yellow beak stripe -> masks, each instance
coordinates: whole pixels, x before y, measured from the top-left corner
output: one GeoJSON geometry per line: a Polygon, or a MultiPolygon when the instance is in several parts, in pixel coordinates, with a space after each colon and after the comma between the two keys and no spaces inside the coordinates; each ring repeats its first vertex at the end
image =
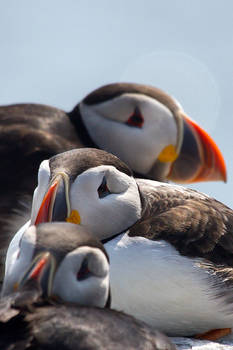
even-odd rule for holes
{"type": "Polygon", "coordinates": [[[166,146],[161,152],[158,157],[158,160],[161,162],[172,162],[176,160],[178,156],[174,145],[170,144],[171,145],[166,146]]]}
{"type": "Polygon", "coordinates": [[[66,222],[77,224],[80,224],[81,222],[81,218],[79,212],[76,210],[72,210],[69,217],[66,218],[66,222]]]}

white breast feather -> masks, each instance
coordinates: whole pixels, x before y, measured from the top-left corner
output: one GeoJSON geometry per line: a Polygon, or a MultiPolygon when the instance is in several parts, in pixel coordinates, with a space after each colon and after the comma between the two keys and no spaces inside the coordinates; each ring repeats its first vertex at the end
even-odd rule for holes
{"type": "Polygon", "coordinates": [[[153,241],[140,237],[130,237],[126,234],[124,234],[105,244],[105,247],[110,257],[110,277],[112,297],[112,307],[129,313],[155,327],[172,335],[186,335],[195,334],[207,331],[211,329],[229,327],[233,326],[233,315],[227,314],[227,306],[220,297],[217,300],[210,284],[208,273],[198,267],[198,260],[196,260],[182,256],[168,243],[164,241],[153,241]]]}

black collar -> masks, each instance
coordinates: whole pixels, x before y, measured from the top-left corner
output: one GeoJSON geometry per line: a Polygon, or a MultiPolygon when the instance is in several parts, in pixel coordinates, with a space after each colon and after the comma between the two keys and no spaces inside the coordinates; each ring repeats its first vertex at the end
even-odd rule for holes
{"type": "Polygon", "coordinates": [[[81,116],[79,105],[77,105],[71,112],[67,113],[68,116],[71,122],[74,126],[76,130],[77,134],[80,139],[82,143],[85,147],[95,148],[99,148],[98,145],[95,144],[89,135],[87,130],[84,124],[82,118],[82,114],[81,116]]]}
{"type": "Polygon", "coordinates": [[[108,242],[112,240],[124,232],[128,231],[126,230],[124,231],[123,231],[112,236],[102,240],[101,241],[102,244],[106,244],[108,242]]]}

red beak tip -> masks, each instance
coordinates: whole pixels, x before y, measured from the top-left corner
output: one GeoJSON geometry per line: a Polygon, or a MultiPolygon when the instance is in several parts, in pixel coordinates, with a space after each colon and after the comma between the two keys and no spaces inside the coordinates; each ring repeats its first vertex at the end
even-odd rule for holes
{"type": "Polygon", "coordinates": [[[194,121],[182,112],[183,119],[184,118],[188,124],[192,127],[198,138],[202,148],[204,156],[203,157],[203,161],[202,168],[195,180],[195,182],[200,181],[220,181],[227,182],[227,173],[225,161],[223,156],[220,150],[210,135],[204,130],[194,121]]]}

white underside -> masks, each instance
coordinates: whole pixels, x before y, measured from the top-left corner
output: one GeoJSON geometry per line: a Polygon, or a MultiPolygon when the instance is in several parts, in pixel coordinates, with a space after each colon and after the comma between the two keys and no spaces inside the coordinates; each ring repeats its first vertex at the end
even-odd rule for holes
{"type": "Polygon", "coordinates": [[[112,299],[112,307],[125,312],[131,314],[162,331],[170,335],[174,335],[178,336],[202,333],[212,329],[229,327],[233,327],[233,314],[229,315],[233,305],[225,305],[222,299],[217,299],[212,288],[209,274],[198,266],[198,260],[190,259],[182,256],[168,243],[164,241],[151,241],[142,237],[129,237],[126,233],[105,244],[105,247],[110,257],[110,280],[112,299]]]}
{"type": "MultiPolygon", "coordinates": [[[[14,283],[19,282],[20,277],[20,272],[17,266],[18,265],[17,258],[18,258],[20,241],[24,233],[29,226],[31,221],[30,220],[24,224],[17,232],[11,241],[8,248],[6,256],[5,265],[5,272],[3,286],[1,294],[6,295],[12,292],[14,283]]],[[[31,251],[29,252],[28,250],[28,255],[22,255],[21,257],[20,266],[19,266],[22,271],[21,267],[25,266],[26,267],[27,266],[30,259],[31,251]]]]}

